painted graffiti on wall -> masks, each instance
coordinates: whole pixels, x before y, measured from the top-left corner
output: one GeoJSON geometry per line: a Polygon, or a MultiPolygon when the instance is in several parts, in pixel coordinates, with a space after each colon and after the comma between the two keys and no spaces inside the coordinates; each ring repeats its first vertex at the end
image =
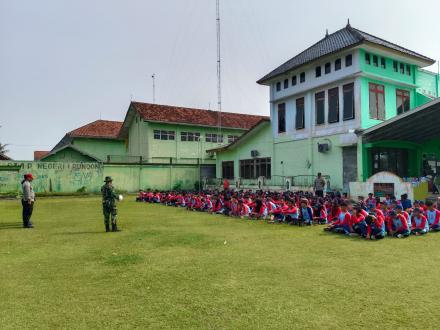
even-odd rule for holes
{"type": "Polygon", "coordinates": [[[27,162],[5,161],[0,161],[0,166],[5,167],[9,166],[21,168],[18,172],[10,171],[0,171],[0,192],[4,193],[20,191],[20,186],[19,184],[22,179],[24,174],[31,173],[34,175],[35,179],[33,183],[33,187],[36,192],[75,192],[79,190],[84,190],[90,192],[98,192],[102,184],[103,170],[103,165],[100,163],[70,163],[48,162],[27,162]]]}

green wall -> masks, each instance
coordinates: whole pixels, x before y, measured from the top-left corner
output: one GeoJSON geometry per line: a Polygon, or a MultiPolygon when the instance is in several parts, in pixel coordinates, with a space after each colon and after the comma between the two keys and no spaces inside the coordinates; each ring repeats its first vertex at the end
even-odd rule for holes
{"type": "Polygon", "coordinates": [[[194,189],[194,184],[199,181],[199,167],[189,165],[185,166],[155,165],[111,165],[99,163],[51,162],[30,162],[0,161],[0,166],[20,166],[20,172],[8,171],[4,170],[0,171],[0,193],[5,193],[21,191],[20,181],[25,173],[32,173],[35,178],[33,185],[34,189],[37,193],[46,192],[55,192],[72,193],[84,188],[86,192],[99,193],[105,176],[109,176],[113,177],[115,187],[119,190],[130,192],[136,192],[140,189],[157,189],[166,190],[171,189],[177,184],[181,185],[181,189],[194,189]]]}
{"type": "Polygon", "coordinates": [[[391,119],[397,115],[396,90],[399,89],[406,90],[410,92],[410,109],[413,109],[416,105],[416,95],[415,90],[407,87],[401,86],[387,82],[363,77],[360,78],[361,86],[361,127],[365,129],[373,126],[378,124],[382,122],[381,120],[371,119],[369,111],[369,82],[383,85],[385,89],[385,120],[391,119]]]}
{"type": "Polygon", "coordinates": [[[76,163],[72,162],[64,163],[56,162],[0,161],[0,166],[20,166],[20,172],[0,171],[0,180],[4,185],[0,185],[0,193],[11,192],[9,187],[15,186],[15,191],[21,191],[20,181],[22,180],[24,174],[31,173],[34,175],[33,187],[35,192],[75,192],[85,187],[87,192],[98,192],[102,184],[103,178],[103,165],[100,163],[76,163]]]}
{"type": "Polygon", "coordinates": [[[222,177],[222,161],[234,161],[234,175],[237,179],[239,176],[239,161],[245,159],[251,159],[251,151],[256,149],[259,153],[258,158],[264,158],[268,157],[272,158],[272,175],[278,174],[273,171],[273,149],[274,147],[270,123],[263,123],[256,131],[251,133],[247,136],[234,147],[222,152],[217,153],[217,158],[216,175],[218,178],[222,177]]]}
{"type": "MultiPolygon", "coordinates": [[[[214,143],[206,142],[205,137],[206,133],[219,133],[217,128],[193,126],[147,122],[136,118],[130,127],[129,132],[129,152],[130,156],[141,156],[150,162],[155,163],[166,161],[170,158],[175,158],[184,162],[195,164],[197,163],[197,159],[201,159],[201,163],[214,164],[215,160],[206,153],[206,150],[218,147],[219,143],[214,143]],[[175,132],[175,140],[154,140],[154,130],[166,130],[175,132]],[[193,141],[181,141],[181,132],[199,132],[201,137],[199,142],[193,141]]],[[[224,137],[224,141],[223,145],[227,143],[227,135],[233,135],[240,136],[246,131],[242,130],[228,129],[223,128],[222,133],[224,137]]]]}
{"type": "Polygon", "coordinates": [[[251,150],[258,150],[259,154],[258,158],[271,157],[272,176],[316,175],[317,172],[321,172],[326,175],[330,175],[332,188],[337,189],[342,189],[343,181],[342,146],[340,142],[340,135],[327,136],[322,138],[312,138],[299,140],[283,139],[285,140],[275,142],[272,136],[272,128],[268,122],[264,127],[244,138],[245,140],[233,148],[217,153],[217,177],[222,177],[222,161],[234,161],[234,174],[237,179],[240,175],[239,170],[239,163],[241,159],[251,159],[251,150]],[[329,143],[332,149],[326,153],[322,153],[318,152],[318,143],[329,143]]]}
{"type": "Polygon", "coordinates": [[[72,144],[77,148],[103,161],[107,161],[107,155],[126,155],[126,149],[125,142],[120,140],[108,139],[97,139],[77,138],[73,138],[72,144]]]}
{"type": "Polygon", "coordinates": [[[76,150],[68,148],[61,150],[52,155],[50,155],[42,160],[40,161],[45,162],[95,162],[96,160],[83,154],[76,150]]]}

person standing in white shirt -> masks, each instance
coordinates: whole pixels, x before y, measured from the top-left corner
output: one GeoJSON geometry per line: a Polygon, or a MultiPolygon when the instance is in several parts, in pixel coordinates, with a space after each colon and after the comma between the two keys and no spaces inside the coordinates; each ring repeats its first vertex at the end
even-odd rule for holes
{"type": "Polygon", "coordinates": [[[21,182],[23,191],[22,203],[23,209],[22,215],[23,223],[23,228],[32,228],[34,227],[31,221],[31,216],[32,216],[35,199],[35,194],[32,187],[31,183],[34,179],[33,175],[29,173],[24,175],[24,180],[21,182]]]}

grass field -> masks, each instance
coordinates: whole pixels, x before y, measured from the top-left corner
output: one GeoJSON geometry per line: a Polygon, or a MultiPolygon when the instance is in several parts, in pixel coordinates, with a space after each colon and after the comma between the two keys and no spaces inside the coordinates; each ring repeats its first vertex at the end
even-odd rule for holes
{"type": "Polygon", "coordinates": [[[127,199],[119,207],[121,233],[104,233],[99,198],[48,198],[38,200],[34,215],[35,230],[21,229],[19,201],[0,201],[0,329],[14,329],[81,328],[86,329],[131,328],[280,329],[303,328],[436,328],[440,319],[440,234],[403,240],[393,239],[371,242],[324,233],[320,226],[295,228],[190,212],[169,207],[136,203],[127,199]]]}

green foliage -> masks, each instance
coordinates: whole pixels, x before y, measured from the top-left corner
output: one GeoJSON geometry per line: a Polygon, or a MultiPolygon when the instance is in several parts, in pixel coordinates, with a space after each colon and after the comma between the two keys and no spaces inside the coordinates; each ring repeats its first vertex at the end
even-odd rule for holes
{"type": "Polygon", "coordinates": [[[86,187],[84,186],[80,188],[76,191],[79,193],[85,193],[86,191],[86,187]]]}
{"type": "Polygon", "coordinates": [[[36,228],[32,230],[22,229],[20,221],[21,204],[19,200],[0,200],[0,323],[2,329],[152,329],[290,329],[294,328],[325,329],[381,328],[432,329],[437,327],[440,314],[440,301],[436,283],[440,273],[438,250],[440,233],[405,239],[386,239],[374,242],[323,233],[322,226],[300,227],[269,225],[261,221],[243,220],[167,207],[134,202],[134,197],[118,204],[120,233],[104,233],[100,197],[87,198],[46,198],[37,200],[33,217],[36,228]]]}
{"type": "Polygon", "coordinates": [[[202,185],[200,181],[196,181],[194,184],[194,191],[201,191],[199,190],[203,189],[202,185]]]}
{"type": "Polygon", "coordinates": [[[180,181],[178,181],[173,185],[172,190],[177,191],[181,191],[182,189],[183,182],[179,180],[180,181]]]}

